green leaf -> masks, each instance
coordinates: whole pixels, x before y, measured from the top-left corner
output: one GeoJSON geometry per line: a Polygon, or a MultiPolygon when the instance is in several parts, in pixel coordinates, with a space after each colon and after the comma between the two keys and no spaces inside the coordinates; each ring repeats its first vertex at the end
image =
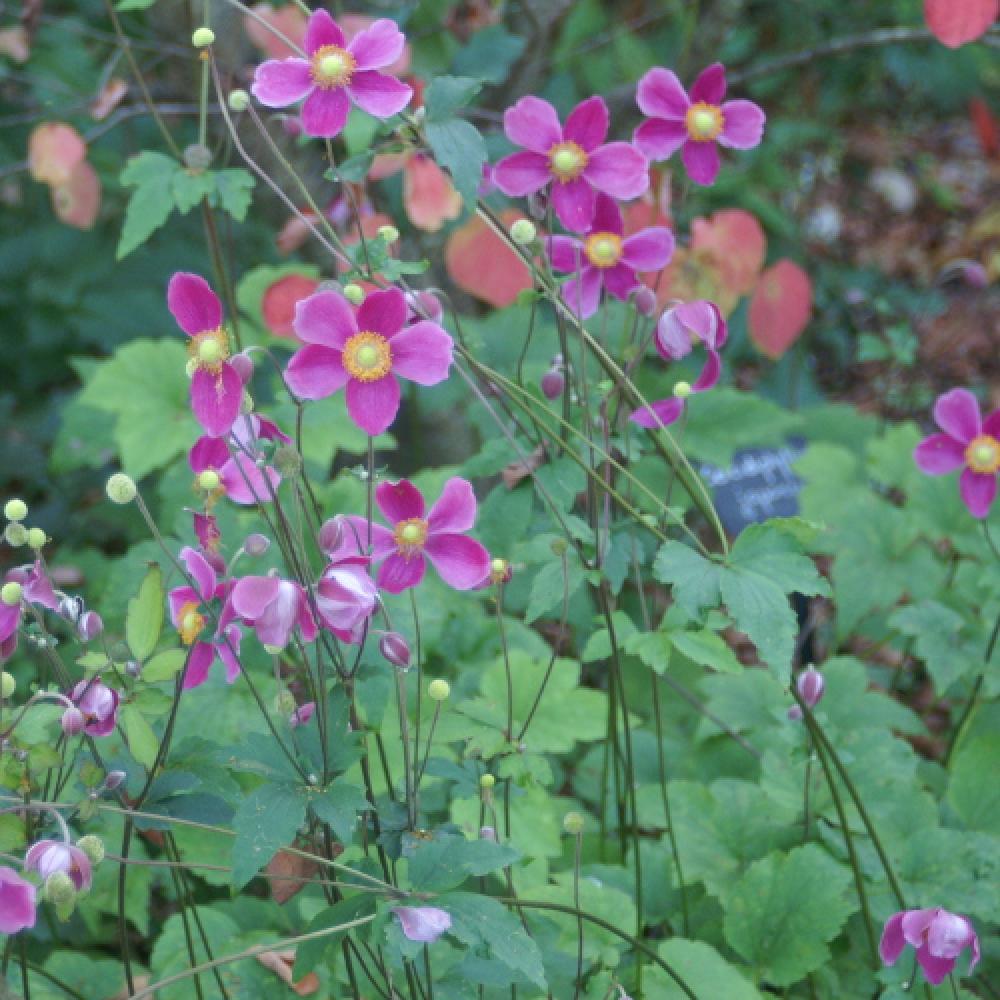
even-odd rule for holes
{"type": "Polygon", "coordinates": [[[981,666],[981,649],[969,647],[959,635],[964,623],[962,616],[955,611],[935,600],[924,600],[898,609],[889,618],[890,625],[915,639],[914,646],[917,656],[923,660],[934,682],[936,692],[943,696],[955,681],[981,666]]]}
{"type": "Polygon", "coordinates": [[[502,84],[507,78],[511,67],[524,51],[526,40],[521,36],[512,34],[501,25],[497,24],[476,31],[466,46],[455,57],[453,67],[456,72],[477,78],[493,84],[502,84]]]}
{"type": "Polygon", "coordinates": [[[116,252],[116,259],[120,260],[148,240],[152,233],[165,224],[174,207],[172,187],[175,174],[182,169],[174,158],[156,152],[144,151],[129,160],[119,178],[124,186],[134,188],[126,208],[124,224],[116,252]]]}
{"type": "Polygon", "coordinates": [[[447,836],[427,842],[417,841],[418,847],[409,857],[409,875],[413,888],[418,891],[442,891],[457,887],[469,877],[487,875],[515,862],[520,856],[519,852],[509,847],[486,840],[469,840],[463,837],[447,836]]]}
{"type": "Polygon", "coordinates": [[[434,77],[425,93],[424,102],[427,123],[441,123],[452,117],[458,109],[468,104],[482,89],[483,83],[482,78],[447,76],[434,77]]]}
{"type": "Polygon", "coordinates": [[[676,650],[694,662],[711,668],[722,673],[737,674],[742,673],[743,667],[730,646],[717,634],[708,629],[693,630],[676,630],[668,633],[670,641],[676,650]]]}
{"type": "Polygon", "coordinates": [[[268,863],[275,853],[292,842],[305,818],[307,799],[300,788],[284,784],[266,783],[255,790],[241,803],[233,819],[233,827],[236,834],[232,852],[232,885],[240,890],[268,863]]]}
{"type": "Polygon", "coordinates": [[[574,551],[567,554],[567,570],[564,575],[562,560],[555,556],[539,570],[532,582],[527,608],[525,612],[525,622],[530,623],[557,608],[560,613],[565,599],[572,598],[584,581],[584,572],[574,551]]]}
{"type": "Polygon", "coordinates": [[[185,214],[200,203],[207,197],[211,195],[215,188],[215,174],[211,171],[193,171],[188,168],[177,169],[172,179],[171,188],[175,205],[181,214],[185,214]]]}
{"type": "Polygon", "coordinates": [[[788,986],[799,981],[831,958],[826,944],[839,934],[848,916],[858,908],[848,897],[851,881],[850,873],[818,846],[809,844],[784,854],[776,853],[752,865],[738,882],[730,888],[724,900],[726,912],[724,927],[726,938],[731,947],[753,965],[757,977],[779,986],[788,986]]]}
{"type": "Polygon", "coordinates": [[[141,661],[149,657],[156,646],[162,629],[164,610],[165,595],[161,568],[155,564],[150,566],[136,596],[128,604],[125,627],[126,640],[133,656],[141,661]]]}
{"type": "Polygon", "coordinates": [[[142,668],[142,679],[147,682],[154,683],[172,680],[183,668],[188,656],[188,650],[178,648],[163,651],[155,655],[142,668]]]}
{"type": "Polygon", "coordinates": [[[984,733],[961,747],[952,764],[948,793],[948,800],[966,826],[972,829],[985,831],[1000,835],[1000,783],[987,777],[994,772],[1000,757],[1000,733],[984,733]]]}
{"type": "Polygon", "coordinates": [[[436,161],[450,172],[454,186],[461,196],[466,207],[474,205],[477,197],[477,190],[482,178],[482,168],[488,157],[483,137],[475,127],[465,120],[453,119],[448,121],[428,122],[425,129],[427,140],[436,161]]]}
{"type": "Polygon", "coordinates": [[[329,824],[334,834],[341,843],[350,844],[353,838],[358,813],[372,808],[361,788],[344,781],[337,781],[310,802],[312,810],[321,821],[329,824]]]}
{"type": "MultiPolygon", "coordinates": [[[[659,946],[658,953],[698,998],[724,998],[728,1000],[762,1000],[762,995],[740,972],[737,968],[728,962],[710,945],[701,941],[672,938],[659,946]]],[[[688,996],[673,979],[656,966],[650,964],[648,990],[655,989],[656,1000],[683,1000],[688,996]]]]}
{"type": "MultiPolygon", "coordinates": [[[[368,892],[341,901],[320,911],[311,921],[306,929],[306,933],[335,928],[371,914],[375,912],[375,897],[368,892]]],[[[319,966],[330,948],[341,941],[347,932],[343,931],[300,943],[296,949],[293,976],[296,983],[319,966]]]]}
{"type": "Polygon", "coordinates": [[[252,193],[255,183],[253,176],[244,168],[229,168],[214,173],[214,193],[213,202],[237,221],[244,221],[252,199],[252,193]]]}
{"type": "Polygon", "coordinates": [[[123,706],[119,714],[119,719],[124,731],[131,753],[134,758],[147,769],[153,767],[159,746],[159,741],[154,732],[140,711],[135,705],[128,704],[123,706]]]}
{"type": "Polygon", "coordinates": [[[156,0],[119,0],[115,7],[119,11],[124,12],[149,9],[158,1],[156,0]]]}

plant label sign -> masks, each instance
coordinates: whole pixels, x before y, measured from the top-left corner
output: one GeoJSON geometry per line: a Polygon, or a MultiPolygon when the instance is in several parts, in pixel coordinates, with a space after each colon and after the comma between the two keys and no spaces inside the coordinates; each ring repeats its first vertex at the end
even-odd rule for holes
{"type": "Polygon", "coordinates": [[[749,524],[766,521],[771,518],[793,516],[799,512],[798,498],[803,482],[793,471],[792,464],[805,450],[805,440],[793,437],[783,446],[776,448],[759,447],[743,449],[735,453],[731,462],[726,468],[704,463],[698,469],[713,492],[714,502],[724,527],[731,535],[736,535],[749,524]]]}

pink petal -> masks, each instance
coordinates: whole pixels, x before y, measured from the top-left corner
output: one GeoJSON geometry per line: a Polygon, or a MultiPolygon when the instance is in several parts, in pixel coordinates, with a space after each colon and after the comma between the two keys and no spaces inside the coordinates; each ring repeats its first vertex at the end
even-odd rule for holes
{"type": "Polygon", "coordinates": [[[11,606],[4,602],[0,602],[0,642],[5,642],[15,633],[20,622],[21,612],[21,608],[20,604],[11,606]]]}
{"type": "Polygon", "coordinates": [[[343,296],[333,291],[320,291],[296,303],[293,326],[296,337],[305,343],[318,344],[340,351],[348,339],[358,331],[353,310],[343,296]]]}
{"type": "Polygon", "coordinates": [[[594,96],[577,105],[567,118],[563,131],[563,138],[576,143],[589,153],[604,143],[607,136],[609,125],[609,112],[605,101],[599,96],[594,96]]]}
{"type": "Polygon", "coordinates": [[[981,421],[979,405],[974,395],[966,389],[954,389],[938,397],[933,410],[934,419],[942,430],[962,443],[967,444],[981,432],[981,421]]]}
{"type": "Polygon", "coordinates": [[[260,103],[270,108],[280,108],[300,101],[310,94],[315,86],[311,73],[311,66],[307,60],[295,58],[280,60],[269,60],[259,65],[255,71],[251,92],[260,103]]]}
{"type": "Polygon", "coordinates": [[[373,437],[385,432],[394,420],[398,412],[401,397],[399,385],[395,377],[391,374],[383,378],[370,382],[363,382],[352,378],[347,382],[346,397],[348,413],[357,425],[368,434],[373,437]]]}
{"type": "Polygon", "coordinates": [[[347,48],[355,58],[357,70],[368,70],[377,69],[393,64],[401,55],[405,45],[405,37],[394,22],[388,19],[379,19],[355,36],[347,48]]]}
{"type": "MultiPolygon", "coordinates": [[[[346,518],[347,526],[345,547],[351,552],[365,552],[367,548],[369,526],[367,520],[363,517],[351,515],[346,518]]],[[[372,548],[371,557],[374,561],[379,561],[396,551],[396,545],[392,531],[374,521],[371,525],[372,548]]]]}
{"type": "Polygon", "coordinates": [[[182,685],[182,690],[189,690],[197,687],[204,683],[207,679],[209,671],[215,659],[215,648],[208,642],[197,642],[191,649],[182,685]]]}
{"type": "Polygon", "coordinates": [[[692,102],[702,102],[717,106],[723,101],[726,91],[726,80],[724,66],[720,63],[714,63],[703,70],[696,79],[690,90],[690,98],[692,102]]]}
{"type": "Polygon", "coordinates": [[[955,958],[970,945],[972,934],[972,927],[964,917],[942,909],[930,925],[927,936],[927,946],[933,956],[941,958],[955,958]]]}
{"type": "Polygon", "coordinates": [[[553,268],[558,271],[569,272],[576,272],[587,260],[583,251],[582,243],[578,240],[563,236],[554,236],[546,239],[545,244],[547,253],[553,268]]]}
{"type": "Polygon", "coordinates": [[[597,311],[600,301],[600,295],[603,283],[599,269],[585,265],[577,276],[564,283],[562,290],[562,296],[567,305],[582,319],[587,319],[597,311]]]}
{"type": "Polygon", "coordinates": [[[303,128],[308,136],[320,138],[334,138],[344,129],[350,109],[350,102],[344,87],[330,89],[315,88],[302,106],[301,117],[303,128]]]}
{"type": "Polygon", "coordinates": [[[972,515],[977,518],[982,519],[987,517],[997,492],[997,477],[996,473],[988,474],[979,474],[967,468],[962,473],[959,480],[960,493],[964,502],[972,515]]]}
{"type": "Polygon", "coordinates": [[[923,945],[917,949],[916,958],[923,971],[925,977],[933,985],[939,985],[953,971],[955,964],[955,959],[937,957],[931,954],[927,946],[923,945]]]}
{"type": "Polygon", "coordinates": [[[423,555],[417,555],[407,558],[397,553],[393,553],[381,564],[377,578],[379,588],[394,594],[400,593],[419,584],[423,578],[425,571],[425,561],[423,555]]]}
{"type": "Polygon", "coordinates": [[[230,626],[225,632],[228,642],[222,639],[215,644],[216,651],[225,668],[226,681],[231,684],[237,679],[242,669],[237,655],[240,649],[241,634],[237,626],[230,626]]]}
{"type": "Polygon", "coordinates": [[[724,129],[717,139],[722,146],[738,149],[749,149],[758,145],[762,139],[766,118],[762,109],[751,101],[743,100],[733,100],[722,105],[724,129]]]}
{"type": "Polygon", "coordinates": [[[424,517],[425,502],[421,493],[410,481],[405,479],[394,482],[383,482],[376,488],[375,501],[380,511],[388,522],[393,525],[405,520],[424,517]]]}
{"type": "Polygon", "coordinates": [[[185,545],[180,551],[179,558],[184,564],[190,576],[194,578],[200,599],[205,601],[211,600],[215,593],[217,582],[216,572],[199,552],[185,545]]]}
{"type": "Polygon", "coordinates": [[[502,192],[510,197],[518,197],[533,193],[545,186],[552,178],[547,158],[533,151],[523,151],[503,158],[495,165],[493,175],[494,183],[502,192]]]}
{"type": "Polygon", "coordinates": [[[471,483],[459,477],[453,477],[446,482],[439,498],[432,507],[428,516],[428,523],[431,534],[464,532],[470,530],[475,522],[477,506],[474,492],[471,483]]]}
{"type": "Polygon", "coordinates": [[[351,98],[362,110],[379,119],[386,119],[402,111],[409,103],[413,94],[412,88],[398,79],[375,70],[355,71],[347,88],[351,98]]]}
{"type": "Polygon", "coordinates": [[[619,263],[609,268],[601,270],[600,274],[605,291],[616,298],[623,301],[627,300],[630,295],[640,284],[632,267],[623,262],[619,263]]]}
{"type": "Polygon", "coordinates": [[[710,186],[716,178],[720,167],[720,161],[718,151],[714,142],[708,141],[688,141],[683,147],[682,158],[689,175],[694,182],[703,186],[710,186]]]}
{"type": "Polygon", "coordinates": [[[1000,408],[991,412],[982,422],[981,432],[994,438],[1000,440],[1000,408]]]}
{"type": "Polygon", "coordinates": [[[940,475],[949,473],[965,466],[965,446],[955,439],[945,434],[935,434],[926,438],[917,445],[913,453],[914,461],[920,470],[929,475],[940,475]]]}
{"type": "Polygon", "coordinates": [[[3,902],[0,912],[0,933],[10,935],[34,926],[36,919],[36,886],[20,877],[14,869],[3,865],[0,869],[0,898],[3,902]]]}
{"type": "Polygon", "coordinates": [[[258,619],[277,596],[281,582],[277,577],[263,576],[248,576],[236,581],[230,595],[230,602],[239,617],[252,621],[258,619]]]}
{"type": "Polygon", "coordinates": [[[236,504],[247,505],[270,502],[273,500],[281,480],[280,474],[271,466],[260,467],[249,455],[237,454],[219,470],[220,478],[228,499],[236,504]]]}
{"type": "Polygon", "coordinates": [[[617,198],[626,200],[638,197],[649,188],[648,163],[644,155],[633,145],[623,142],[612,142],[591,153],[583,175],[594,187],[617,198]]]}
{"type": "Polygon", "coordinates": [[[701,373],[696,381],[692,386],[692,390],[696,392],[705,391],[713,387],[718,383],[721,373],[721,360],[718,354],[714,349],[708,348],[706,360],[701,373]]]}
{"type": "Polygon", "coordinates": [[[644,408],[636,411],[629,416],[630,421],[648,429],[658,429],[660,425],[669,426],[679,418],[684,408],[684,400],[672,397],[651,403],[648,408],[644,408]]]}
{"type": "Polygon", "coordinates": [[[609,232],[621,236],[624,232],[622,214],[615,200],[608,195],[601,192],[596,197],[594,218],[592,224],[592,232],[609,232]]]}
{"type": "Polygon", "coordinates": [[[698,300],[677,305],[671,312],[674,319],[687,333],[695,335],[708,346],[719,347],[725,340],[725,324],[717,308],[714,304],[706,300],[698,300]],[[720,339],[720,328],[723,332],[720,339]]]}
{"type": "Polygon", "coordinates": [[[924,943],[925,933],[938,913],[939,908],[924,908],[905,911],[902,918],[902,933],[907,942],[916,949],[924,943]]]}
{"type": "Polygon", "coordinates": [[[191,603],[198,604],[202,600],[201,595],[188,585],[171,589],[168,594],[168,602],[172,624],[178,628],[180,624],[180,609],[186,604],[191,603]]]}
{"type": "Polygon", "coordinates": [[[404,294],[396,287],[369,293],[359,308],[357,315],[357,325],[359,330],[374,332],[388,338],[392,337],[401,330],[406,321],[407,313],[407,306],[404,294]]]}
{"type": "Polygon", "coordinates": [[[445,582],[450,586],[458,590],[466,590],[476,588],[490,573],[490,557],[488,551],[477,541],[465,535],[459,534],[431,534],[427,539],[424,549],[425,554],[445,582]]]}
{"type": "Polygon", "coordinates": [[[522,97],[513,107],[507,109],[504,114],[504,130],[509,140],[516,145],[536,153],[547,154],[551,147],[562,140],[563,134],[557,113],[554,107],[546,101],[533,96],[522,97]]]}
{"type": "Polygon", "coordinates": [[[624,241],[622,261],[638,271],[656,271],[662,269],[669,261],[674,251],[674,238],[670,230],[664,227],[652,227],[640,231],[624,241]]]}
{"type": "Polygon", "coordinates": [[[399,919],[403,934],[412,941],[428,943],[436,940],[451,927],[452,921],[450,914],[443,910],[433,907],[422,906],[420,907],[395,907],[392,911],[399,919]]]}
{"type": "Polygon", "coordinates": [[[584,232],[588,230],[593,220],[596,194],[594,190],[585,178],[582,176],[568,182],[558,182],[553,185],[551,193],[553,209],[560,222],[568,229],[578,232],[584,232]]]}
{"type": "Polygon", "coordinates": [[[218,375],[202,369],[196,371],[191,380],[191,397],[192,409],[196,418],[210,436],[219,437],[226,435],[239,415],[243,396],[243,386],[238,374],[230,364],[224,362],[218,375]]]}
{"type": "Polygon", "coordinates": [[[392,372],[398,376],[425,386],[435,385],[447,379],[453,356],[453,339],[440,326],[429,321],[420,321],[398,334],[391,340],[392,362],[392,372]]]}
{"type": "Polygon", "coordinates": [[[182,330],[190,335],[217,329],[222,325],[222,307],[219,299],[203,277],[192,273],[180,272],[173,275],[168,285],[167,298],[168,307],[174,318],[182,330]]]}
{"type": "Polygon", "coordinates": [[[890,966],[894,965],[905,947],[906,943],[902,929],[902,923],[904,916],[904,912],[897,912],[890,917],[884,927],[879,946],[880,957],[885,965],[890,966]]]}
{"type": "Polygon", "coordinates": [[[690,101],[682,85],[674,72],[658,67],[650,70],[641,78],[637,86],[636,99],[639,108],[645,116],[670,120],[683,120],[690,105],[690,101]]]}
{"type": "Polygon", "coordinates": [[[345,35],[327,11],[321,9],[313,12],[309,18],[303,43],[303,47],[307,54],[311,56],[320,48],[327,45],[332,45],[342,48],[346,46],[345,35]]]}
{"type": "Polygon", "coordinates": [[[349,377],[343,366],[341,352],[318,345],[307,345],[294,354],[285,371],[285,379],[291,391],[299,398],[312,400],[326,398],[346,385],[349,377]]]}
{"type": "Polygon", "coordinates": [[[229,460],[229,451],[224,438],[204,435],[199,438],[189,452],[189,464],[193,472],[200,473],[208,469],[218,469],[229,460]]]}
{"type": "Polygon", "coordinates": [[[651,160],[665,160],[674,154],[688,139],[687,129],[683,121],[672,121],[661,119],[648,119],[639,125],[633,134],[634,143],[641,152],[651,160]]]}

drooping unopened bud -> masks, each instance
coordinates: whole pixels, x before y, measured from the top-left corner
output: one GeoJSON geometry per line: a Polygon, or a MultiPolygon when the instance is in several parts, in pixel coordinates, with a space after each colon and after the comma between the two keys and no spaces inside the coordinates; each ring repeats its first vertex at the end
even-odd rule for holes
{"type": "Polygon", "coordinates": [[[441,678],[431,681],[428,687],[428,696],[433,700],[439,702],[445,701],[450,695],[450,684],[441,678]]]}
{"type": "Polygon", "coordinates": [[[639,314],[645,317],[649,317],[653,315],[657,306],[656,294],[649,287],[643,286],[634,293],[633,303],[636,309],[639,314]]]}
{"type": "Polygon", "coordinates": [[[229,360],[229,363],[237,373],[242,383],[245,385],[251,380],[254,370],[254,366],[252,358],[246,352],[233,355],[229,360]]]}
{"type": "Polygon", "coordinates": [[[86,722],[84,715],[75,705],[66,709],[61,718],[61,726],[64,733],[69,736],[73,736],[78,735],[83,732],[86,722]]]}
{"type": "Polygon", "coordinates": [[[544,396],[550,400],[554,400],[562,396],[565,388],[565,377],[561,368],[554,366],[542,375],[541,384],[541,388],[544,396]]]}
{"type": "Polygon", "coordinates": [[[127,776],[126,772],[121,770],[111,770],[107,775],[104,784],[104,788],[109,791],[113,791],[122,785],[127,776]]]}
{"type": "Polygon", "coordinates": [[[349,283],[343,287],[343,294],[347,301],[358,307],[365,299],[365,293],[363,287],[355,283],[349,283]]]}
{"type": "Polygon", "coordinates": [[[125,505],[133,501],[138,493],[134,480],[125,473],[115,473],[106,482],[106,493],[113,503],[125,505]]]}
{"type": "Polygon", "coordinates": [[[321,527],[318,536],[318,541],[321,551],[328,556],[339,550],[344,541],[346,528],[344,517],[340,514],[326,520],[321,527]]]}
{"type": "Polygon", "coordinates": [[[584,828],[585,822],[584,818],[579,812],[571,811],[566,814],[563,821],[563,828],[567,833],[575,836],[581,834],[584,828]]]}
{"type": "Polygon", "coordinates": [[[381,637],[379,643],[379,649],[384,658],[398,668],[405,669],[409,668],[411,661],[411,651],[404,637],[397,632],[386,632],[381,637]]]}
{"type": "Polygon", "coordinates": [[[245,111],[249,105],[250,101],[250,97],[246,91],[241,89],[234,89],[228,96],[227,102],[230,110],[237,113],[245,111]]]}
{"type": "Polygon", "coordinates": [[[825,677],[811,665],[800,674],[797,680],[797,688],[800,695],[808,707],[812,708],[816,706],[823,696],[825,689],[825,677]]]}
{"type": "Polygon", "coordinates": [[[13,498],[8,500],[4,507],[4,516],[10,521],[18,522],[23,521],[29,511],[24,501],[18,498],[13,498]]]}
{"type": "Polygon", "coordinates": [[[6,700],[12,697],[16,689],[16,680],[10,673],[4,671],[0,673],[0,698],[6,700]]]}
{"type": "Polygon", "coordinates": [[[28,542],[28,530],[19,522],[14,521],[6,525],[4,533],[4,537],[8,544],[15,548],[22,546],[28,542]]]}
{"type": "Polygon", "coordinates": [[[243,549],[248,555],[255,556],[260,556],[265,554],[270,548],[270,540],[262,534],[258,533],[253,533],[246,538],[243,545],[243,549]]]}
{"type": "Polygon", "coordinates": [[[215,40],[215,34],[210,28],[203,26],[198,28],[192,33],[191,40],[193,46],[197,48],[204,48],[212,45],[215,40]]]}
{"type": "Polygon", "coordinates": [[[81,615],[77,623],[77,631],[80,638],[83,642],[88,642],[100,635],[103,630],[103,621],[100,615],[96,611],[88,610],[81,615]]]}
{"type": "Polygon", "coordinates": [[[85,835],[76,842],[76,846],[86,854],[92,865],[96,866],[104,860],[105,854],[105,846],[103,841],[97,835],[85,835]]]}
{"type": "Polygon", "coordinates": [[[519,219],[512,224],[510,231],[511,238],[514,243],[521,246],[526,246],[534,242],[537,236],[537,231],[535,226],[529,219],[519,219]]]}

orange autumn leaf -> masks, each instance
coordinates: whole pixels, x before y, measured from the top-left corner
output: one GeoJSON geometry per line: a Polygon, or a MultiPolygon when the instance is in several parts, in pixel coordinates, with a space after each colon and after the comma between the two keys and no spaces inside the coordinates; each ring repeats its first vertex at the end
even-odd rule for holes
{"type": "Polygon", "coordinates": [[[119,77],[113,77],[107,81],[90,105],[90,114],[96,120],[102,120],[121,103],[127,92],[127,83],[119,77]]]}
{"type": "Polygon", "coordinates": [[[403,203],[408,217],[415,226],[427,232],[438,232],[446,221],[458,218],[462,209],[462,200],[449,178],[431,158],[416,153],[405,162],[403,169],[403,203]]]}
{"type": "Polygon", "coordinates": [[[691,246],[694,251],[703,250],[713,258],[719,270],[721,279],[726,289],[737,298],[752,291],[763,267],[766,250],[766,238],[759,222],[751,213],[741,209],[726,209],[715,213],[707,219],[698,218],[693,221],[691,246]]]}
{"type": "Polygon", "coordinates": [[[924,0],[924,16],[929,30],[947,47],[956,48],[980,37],[990,28],[1000,15],[1000,0],[924,0]]]}
{"type": "Polygon", "coordinates": [[[311,972],[296,983],[293,979],[292,970],[294,966],[295,956],[294,950],[289,949],[281,951],[267,951],[260,953],[256,956],[259,963],[273,972],[299,996],[310,996],[318,991],[321,982],[315,972],[311,972]]]}
{"type": "Polygon", "coordinates": [[[59,123],[48,123],[35,127],[29,139],[28,157],[31,175],[35,180],[55,186],[68,183],[73,171],[86,155],[86,145],[78,131],[70,125],[59,123]]]}
{"type": "Polygon", "coordinates": [[[99,212],[101,201],[101,186],[99,177],[91,165],[85,160],[78,163],[65,183],[53,185],[50,190],[54,213],[64,224],[83,230],[89,230],[94,225],[99,212]]]}
{"type": "Polygon", "coordinates": [[[271,284],[263,294],[261,305],[262,316],[269,330],[273,335],[281,337],[292,337],[296,303],[312,294],[317,288],[320,282],[304,275],[292,274],[280,278],[271,284]]]}
{"type": "Polygon", "coordinates": [[[255,17],[248,13],[244,19],[244,28],[251,42],[272,59],[283,59],[300,55],[269,28],[273,28],[280,32],[292,42],[301,47],[306,32],[307,16],[294,4],[287,4],[276,8],[268,3],[257,3],[251,9],[255,17]]]}
{"type": "MultiPolygon", "coordinates": [[[[529,289],[532,285],[529,269],[519,257],[478,217],[473,218],[452,232],[445,246],[445,263],[447,271],[457,286],[469,294],[497,308],[512,304],[522,290],[529,289]]],[[[499,218],[507,228],[522,215],[513,210],[506,210],[499,218]]]]}
{"type": "Polygon", "coordinates": [[[781,259],[764,272],[751,300],[748,315],[748,323],[751,339],[763,353],[773,359],[779,359],[805,330],[811,316],[813,300],[812,282],[806,272],[791,260],[781,259]]]}

